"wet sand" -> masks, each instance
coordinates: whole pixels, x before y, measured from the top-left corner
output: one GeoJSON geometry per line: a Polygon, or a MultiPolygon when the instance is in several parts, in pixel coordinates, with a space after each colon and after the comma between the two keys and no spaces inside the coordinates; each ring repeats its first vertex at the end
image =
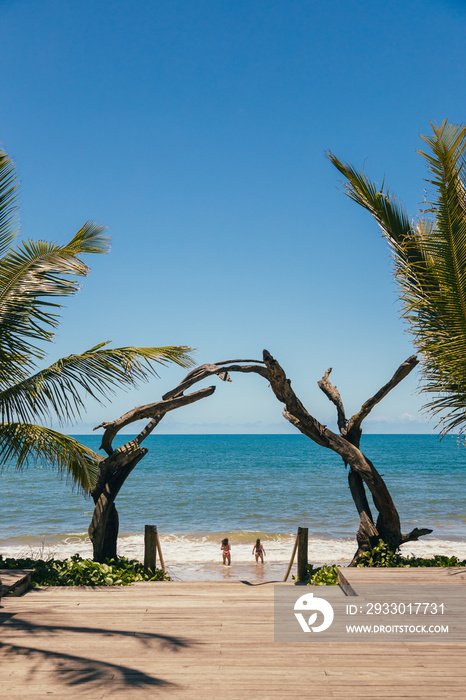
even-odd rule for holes
{"type": "MultiPolygon", "coordinates": [[[[190,562],[167,565],[167,572],[173,581],[227,581],[231,582],[240,581],[260,582],[271,581],[283,581],[289,562],[266,562],[262,564],[253,562],[249,563],[241,562],[237,563],[233,560],[230,566],[220,563],[198,563],[190,562]]],[[[296,564],[294,564],[288,580],[292,581],[291,576],[296,574],[296,564]]]]}

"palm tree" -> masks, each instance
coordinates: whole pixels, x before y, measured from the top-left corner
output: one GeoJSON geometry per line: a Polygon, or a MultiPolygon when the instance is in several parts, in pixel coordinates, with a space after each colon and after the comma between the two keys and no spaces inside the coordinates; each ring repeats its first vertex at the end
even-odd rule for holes
{"type": "Polygon", "coordinates": [[[465,171],[466,127],[449,123],[445,120],[439,127],[431,123],[433,134],[421,137],[428,147],[427,152],[417,151],[425,158],[430,177],[426,180],[432,193],[418,219],[412,222],[405,210],[383,185],[377,186],[365,174],[342,162],[330,151],[327,156],[345,178],[344,187],[348,196],[371,213],[380,226],[394,253],[396,278],[400,286],[403,309],[415,346],[421,352],[423,378],[421,390],[434,396],[423,407],[432,415],[437,416],[443,435],[453,430],[462,433],[466,430],[466,188],[465,171]]]}
{"type": "Polygon", "coordinates": [[[75,439],[41,424],[55,417],[62,423],[79,418],[86,398],[90,396],[99,401],[110,396],[117,386],[133,386],[155,374],[154,364],[173,362],[186,368],[193,364],[187,347],[134,347],[110,348],[105,341],[80,354],[74,354],[56,361],[49,367],[38,369],[46,355],[40,344],[52,341],[59,321],[60,297],[70,296],[80,289],[75,278],[88,275],[89,269],[79,256],[86,253],[106,253],[110,246],[103,227],[87,222],[66,245],[28,240],[11,247],[17,236],[17,182],[14,164],[4,151],[0,149],[0,437],[0,468],[13,464],[20,469],[32,461],[40,461],[56,467],[87,493],[94,485],[100,457],[75,439]]]}

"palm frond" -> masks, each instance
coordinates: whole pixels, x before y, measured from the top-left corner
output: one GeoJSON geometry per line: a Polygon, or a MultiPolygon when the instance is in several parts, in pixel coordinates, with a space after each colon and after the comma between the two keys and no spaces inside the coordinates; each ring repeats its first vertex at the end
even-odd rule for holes
{"type": "Polygon", "coordinates": [[[191,348],[180,346],[158,347],[137,347],[107,348],[108,343],[102,343],[78,355],[74,354],[59,360],[49,367],[7,388],[0,392],[0,412],[3,421],[9,422],[15,420],[28,422],[39,416],[49,417],[53,414],[63,421],[79,418],[84,407],[84,398],[90,396],[99,401],[115,393],[115,387],[134,387],[152,375],[157,376],[154,365],[172,362],[186,368],[193,366],[194,362],[190,356],[191,348]]]}
{"type": "Polygon", "coordinates": [[[331,152],[328,157],[346,179],[345,190],[347,195],[370,212],[380,225],[394,252],[396,277],[400,287],[404,315],[416,346],[422,354],[423,391],[436,396],[426,404],[427,411],[440,418],[444,433],[458,428],[462,433],[466,428],[466,200],[464,156],[466,152],[466,127],[449,124],[445,120],[439,127],[432,125],[433,135],[421,137],[430,149],[426,152],[420,151],[432,176],[427,181],[431,188],[430,200],[426,204],[424,213],[415,224],[410,223],[404,210],[388,192],[372,183],[363,173],[359,173],[350,165],[341,163],[331,152]]]}
{"type": "MultiPolygon", "coordinates": [[[[59,318],[56,310],[62,306],[51,298],[70,296],[80,289],[77,280],[68,278],[87,275],[90,269],[77,256],[82,253],[93,252],[103,253],[108,249],[109,239],[103,235],[104,227],[88,222],[68,244],[61,246],[52,243],[27,241],[12,249],[2,258],[0,266],[0,357],[4,361],[13,364],[18,356],[26,357],[30,355],[38,360],[44,358],[44,351],[35,345],[35,341],[51,341],[59,318]]],[[[2,362],[0,358],[0,372],[2,368],[2,362]]]]}
{"type": "Polygon", "coordinates": [[[351,165],[341,161],[329,150],[326,155],[333,164],[346,179],[343,183],[343,188],[346,195],[369,212],[376,220],[392,249],[397,267],[401,273],[398,278],[400,283],[404,275],[408,275],[411,279],[412,284],[416,285],[422,290],[436,285],[436,279],[430,275],[431,270],[426,264],[427,248],[419,235],[419,225],[425,233],[429,223],[428,219],[424,219],[416,225],[411,222],[405,209],[384,187],[384,183],[379,186],[368,178],[364,172],[359,172],[351,165]]]}
{"type": "Polygon", "coordinates": [[[33,465],[44,465],[56,467],[59,472],[66,476],[81,489],[87,493],[91,491],[95,484],[97,475],[97,467],[101,457],[72,437],[60,433],[51,429],[34,424],[14,423],[0,424],[0,467],[14,466],[19,469],[33,465]]]}
{"type": "Polygon", "coordinates": [[[13,162],[1,148],[0,151],[0,257],[7,251],[17,234],[17,224],[16,217],[17,207],[16,203],[18,183],[16,177],[15,167],[13,162]]]}
{"type": "Polygon", "coordinates": [[[405,210],[390,194],[388,190],[384,191],[384,183],[379,187],[366,176],[364,172],[359,172],[351,164],[341,162],[331,151],[326,151],[327,157],[345,178],[343,185],[344,191],[347,196],[372,214],[379,224],[384,234],[392,246],[401,245],[412,235],[411,223],[405,210]]]}
{"type": "Polygon", "coordinates": [[[4,152],[0,150],[0,409],[2,420],[0,427],[0,467],[14,463],[18,469],[33,463],[45,463],[56,467],[88,493],[95,483],[99,456],[72,438],[34,423],[38,417],[55,416],[62,421],[79,416],[86,397],[91,396],[100,401],[112,394],[117,386],[133,386],[155,373],[154,364],[173,362],[183,367],[191,367],[193,363],[187,347],[138,348],[133,347],[110,349],[105,342],[81,354],[61,359],[48,368],[33,374],[38,360],[43,360],[45,353],[38,343],[52,340],[59,319],[60,299],[73,294],[80,289],[77,278],[88,275],[89,268],[80,257],[85,254],[108,252],[110,239],[104,234],[105,228],[88,221],[66,245],[59,245],[42,241],[24,241],[14,248],[9,247],[16,236],[17,186],[14,165],[4,152]]]}
{"type": "Polygon", "coordinates": [[[94,222],[86,222],[66,246],[66,250],[71,254],[76,255],[80,255],[85,253],[100,254],[105,254],[109,252],[111,239],[108,235],[103,235],[106,228],[101,226],[94,222]]]}

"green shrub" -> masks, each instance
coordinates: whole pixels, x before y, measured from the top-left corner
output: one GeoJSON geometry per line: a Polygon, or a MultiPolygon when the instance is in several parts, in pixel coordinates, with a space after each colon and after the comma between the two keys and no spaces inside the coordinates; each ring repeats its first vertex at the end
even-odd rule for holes
{"type": "Polygon", "coordinates": [[[155,573],[147,572],[144,568],[143,564],[136,560],[130,560],[123,557],[116,560],[111,559],[101,564],[89,559],[83,559],[80,555],[76,554],[69,559],[65,560],[50,559],[46,560],[36,560],[29,558],[17,559],[0,557],[0,569],[34,569],[31,579],[32,586],[104,586],[127,585],[139,581],[150,581],[171,580],[160,570],[156,569],[155,573]]]}
{"type": "Polygon", "coordinates": [[[308,567],[308,585],[338,585],[338,565],[328,565],[324,564],[322,567],[314,568],[311,563],[308,567]]]}
{"type": "Polygon", "coordinates": [[[370,551],[362,553],[358,558],[357,567],[395,567],[397,568],[405,566],[404,562],[405,558],[400,555],[399,550],[393,550],[385,543],[381,542],[370,551]]]}
{"type": "Polygon", "coordinates": [[[431,558],[413,557],[405,557],[400,554],[399,550],[392,550],[389,546],[384,543],[379,543],[372,551],[363,553],[359,557],[357,567],[393,567],[397,568],[422,567],[449,567],[466,566],[466,560],[461,561],[455,556],[449,557],[445,555],[436,555],[431,558]]]}
{"type": "MultiPolygon", "coordinates": [[[[400,554],[399,550],[392,550],[389,546],[384,543],[380,543],[372,551],[361,554],[358,560],[357,567],[390,567],[394,568],[425,567],[466,567],[466,560],[461,561],[455,556],[449,557],[445,555],[435,555],[430,558],[412,557],[405,557],[400,554]]],[[[338,565],[325,565],[321,567],[315,568],[312,564],[308,564],[308,585],[338,585],[338,565]]]]}

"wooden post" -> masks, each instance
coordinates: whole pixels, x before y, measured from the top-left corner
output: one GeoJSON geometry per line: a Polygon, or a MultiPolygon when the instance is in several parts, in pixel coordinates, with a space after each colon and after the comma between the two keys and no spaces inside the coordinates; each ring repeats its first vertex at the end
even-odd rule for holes
{"type": "Polygon", "coordinates": [[[156,566],[157,535],[157,527],[152,525],[145,525],[145,536],[144,540],[145,544],[144,555],[144,567],[148,570],[155,572],[156,566]]]}
{"type": "Polygon", "coordinates": [[[157,542],[157,546],[162,570],[164,574],[166,573],[163,556],[162,553],[159,536],[158,535],[158,531],[156,534],[157,542]]]}
{"type": "Polygon", "coordinates": [[[298,534],[297,534],[294,545],[289,565],[284,578],[284,582],[286,582],[291,571],[295,556],[298,544],[298,534]]]}
{"type": "Polygon", "coordinates": [[[308,564],[308,528],[303,528],[299,527],[297,536],[298,542],[297,574],[297,582],[305,582],[307,578],[308,572],[307,568],[308,564]]]}

